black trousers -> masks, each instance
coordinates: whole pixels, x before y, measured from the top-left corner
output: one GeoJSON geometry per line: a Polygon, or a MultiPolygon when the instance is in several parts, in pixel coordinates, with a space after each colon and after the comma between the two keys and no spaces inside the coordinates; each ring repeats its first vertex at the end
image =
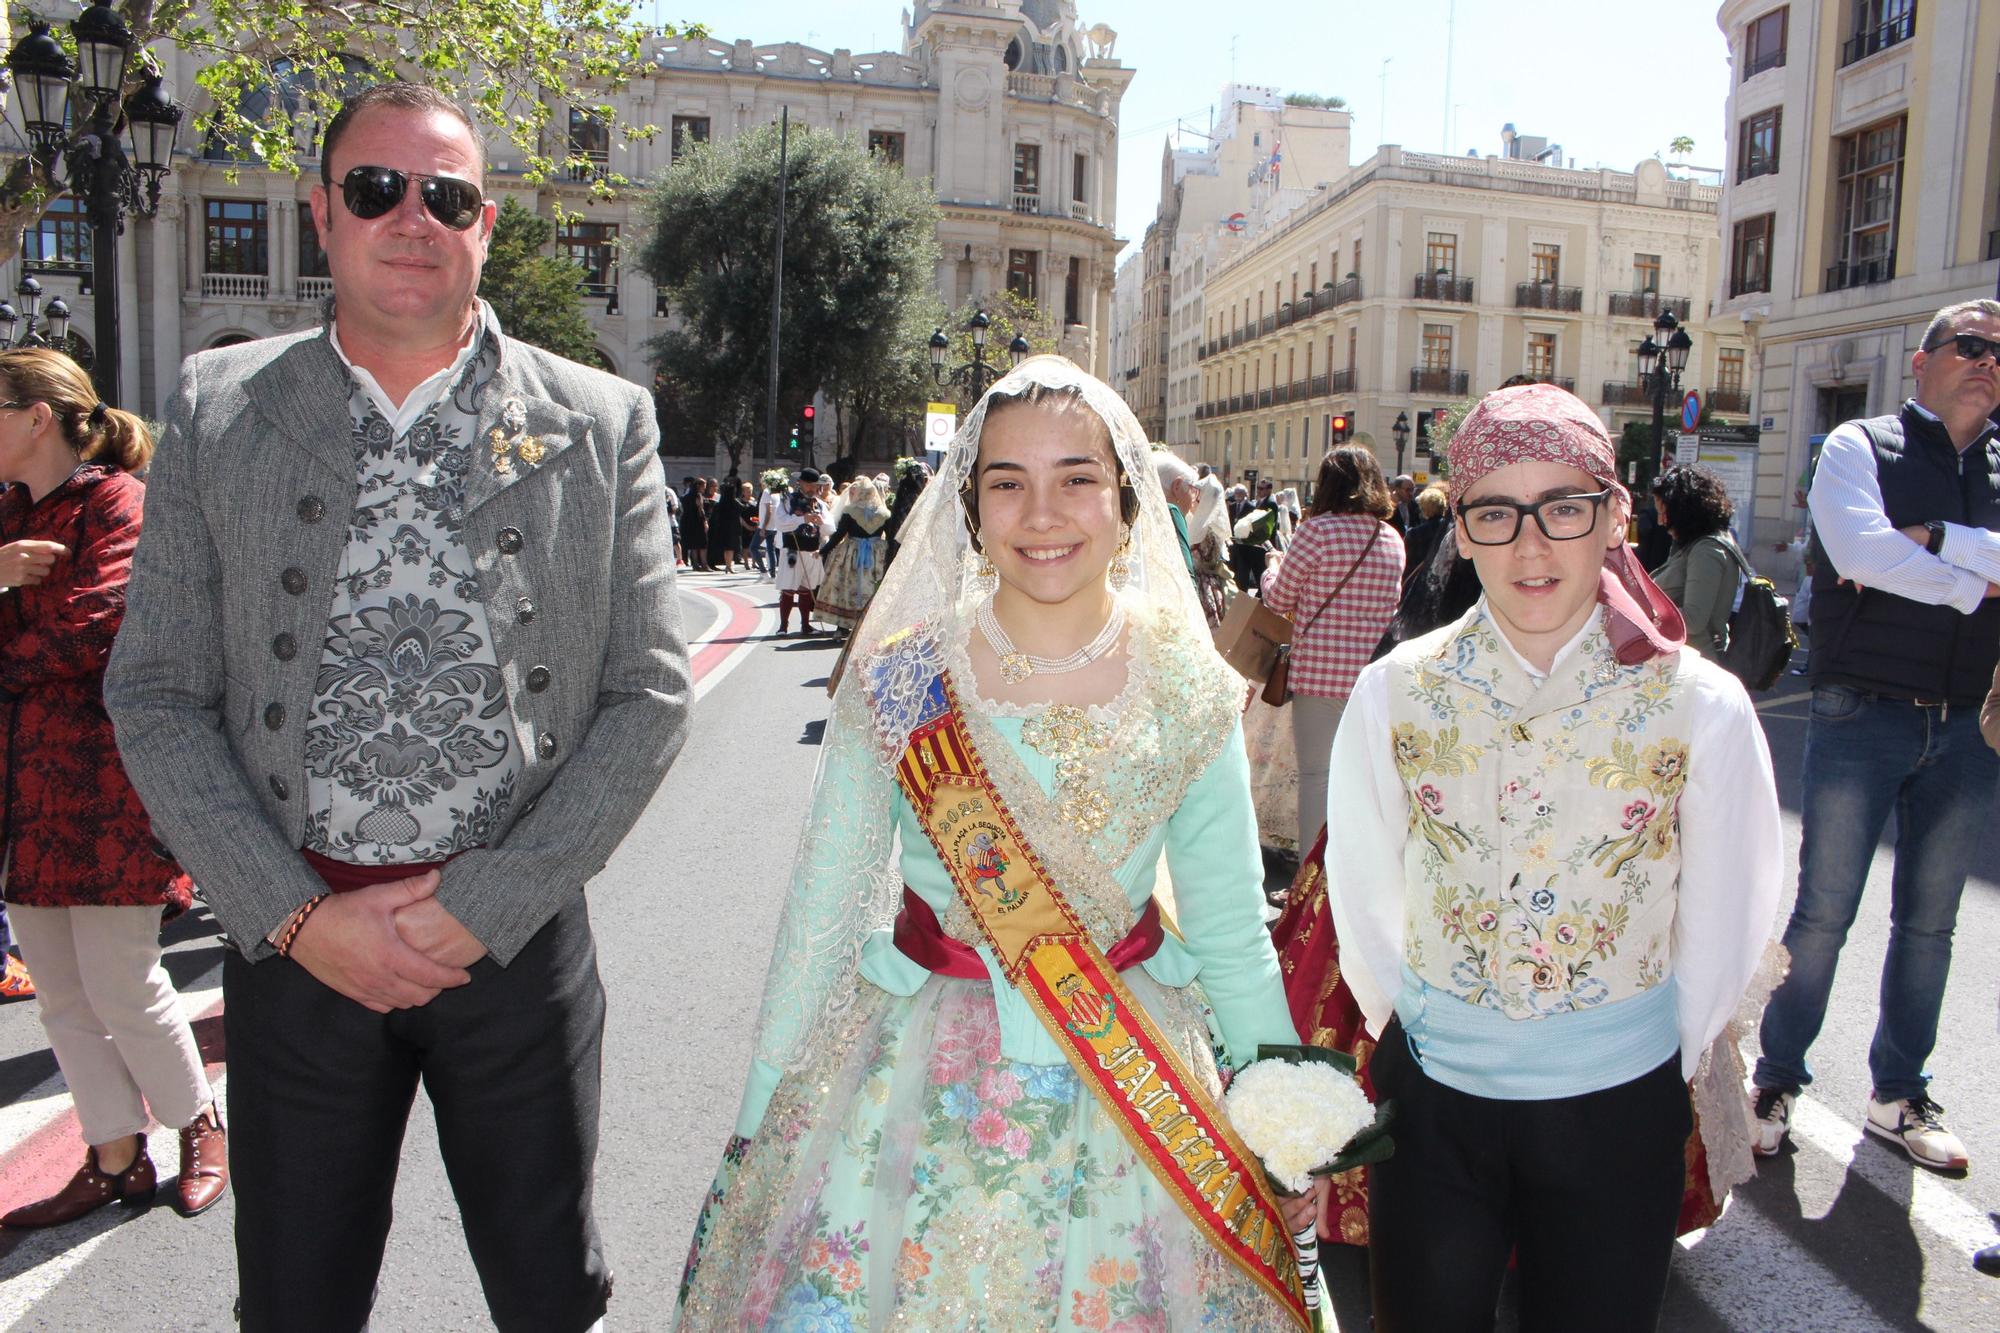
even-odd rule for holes
{"type": "Polygon", "coordinates": [[[579,895],[504,968],[487,958],[471,967],[472,981],[419,1008],[379,1015],[336,993],[286,959],[249,963],[232,949],[223,961],[230,1149],[244,1333],[353,1333],[367,1326],[391,1218],[392,1197],[407,1120],[419,1078],[435,1108],[441,1153],[492,1318],[503,1332],[580,1333],[604,1315],[611,1286],[592,1211],[592,1176],[597,1147],[604,1001],[586,907],[579,895]]]}
{"type": "Polygon", "coordinates": [[[1469,1095],[1430,1079],[1410,1051],[1401,1024],[1392,1020],[1369,1064],[1378,1096],[1396,1100],[1395,1154],[1371,1173],[1369,1208],[1372,1300],[1377,1333],[1447,1333],[1492,1329],[1510,1254],[1517,1255],[1523,1331],[1530,1333],[1612,1330],[1629,1333],[1656,1328],[1667,1282],[1684,1179],[1684,1149],[1694,1119],[1677,1056],[1631,1082],[1597,1092],[1545,1101],[1505,1101],[1469,1095]]]}

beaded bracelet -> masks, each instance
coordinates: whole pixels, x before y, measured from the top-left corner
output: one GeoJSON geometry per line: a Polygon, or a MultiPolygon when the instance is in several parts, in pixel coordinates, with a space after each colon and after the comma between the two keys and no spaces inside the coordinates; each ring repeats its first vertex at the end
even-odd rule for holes
{"type": "Polygon", "coordinates": [[[282,957],[289,957],[292,946],[305,921],[328,895],[321,894],[306,900],[295,912],[276,946],[277,953],[282,957]]]}

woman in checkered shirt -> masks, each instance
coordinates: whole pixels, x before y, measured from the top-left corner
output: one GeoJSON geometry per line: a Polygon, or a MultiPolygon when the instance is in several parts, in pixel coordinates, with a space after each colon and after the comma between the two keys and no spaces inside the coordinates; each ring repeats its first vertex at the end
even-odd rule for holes
{"type": "Polygon", "coordinates": [[[1351,445],[1332,450],[1320,463],[1311,510],[1282,557],[1274,556],[1262,579],[1261,596],[1269,608],[1290,616],[1295,624],[1290,673],[1292,725],[1299,763],[1298,819],[1300,856],[1313,846],[1325,816],[1329,752],[1348,695],[1395,612],[1405,560],[1404,541],[1385,521],[1395,508],[1382,473],[1370,449],[1351,445]]]}

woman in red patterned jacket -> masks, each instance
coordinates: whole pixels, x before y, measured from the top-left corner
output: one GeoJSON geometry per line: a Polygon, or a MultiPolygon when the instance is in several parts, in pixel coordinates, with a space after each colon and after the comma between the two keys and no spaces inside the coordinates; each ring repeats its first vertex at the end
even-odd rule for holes
{"type": "Polygon", "coordinates": [[[83,1166],[61,1191],[0,1216],[0,1226],[19,1228],[63,1224],[113,1201],[140,1209],[152,1203],[156,1181],[144,1138],[150,1115],[180,1131],[181,1165],[176,1204],[188,1216],[214,1204],[227,1184],[223,1129],[192,1033],[160,959],[159,929],[163,913],[184,911],[191,903],[189,878],[152,836],[148,817],[123,770],[101,696],[104,670],[123,615],[126,583],[140,530],[144,486],[134,475],[150,458],[154,444],[140,419],[99,402],[87,376],[71,358],[49,349],[21,349],[0,357],[0,586],[0,882],[15,935],[37,982],[42,1022],[69,1087],[87,1146],[83,1166]]]}

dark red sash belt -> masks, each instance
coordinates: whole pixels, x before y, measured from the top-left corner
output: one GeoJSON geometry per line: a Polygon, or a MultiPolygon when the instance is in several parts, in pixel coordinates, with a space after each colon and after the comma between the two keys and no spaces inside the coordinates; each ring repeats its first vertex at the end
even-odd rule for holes
{"type": "MultiPolygon", "coordinates": [[[[906,885],[903,896],[903,906],[894,923],[893,942],[897,949],[915,962],[936,974],[962,979],[991,981],[985,964],[973,947],[946,934],[934,911],[922,897],[906,885]]],[[[1157,900],[1150,899],[1132,930],[1105,954],[1112,968],[1120,972],[1141,963],[1156,953],[1165,935],[1157,900]]]]}
{"type": "Polygon", "coordinates": [[[302,856],[331,892],[344,893],[375,885],[418,876],[428,871],[440,869],[456,856],[435,862],[390,864],[360,864],[338,861],[308,849],[301,849],[302,856]]]}

